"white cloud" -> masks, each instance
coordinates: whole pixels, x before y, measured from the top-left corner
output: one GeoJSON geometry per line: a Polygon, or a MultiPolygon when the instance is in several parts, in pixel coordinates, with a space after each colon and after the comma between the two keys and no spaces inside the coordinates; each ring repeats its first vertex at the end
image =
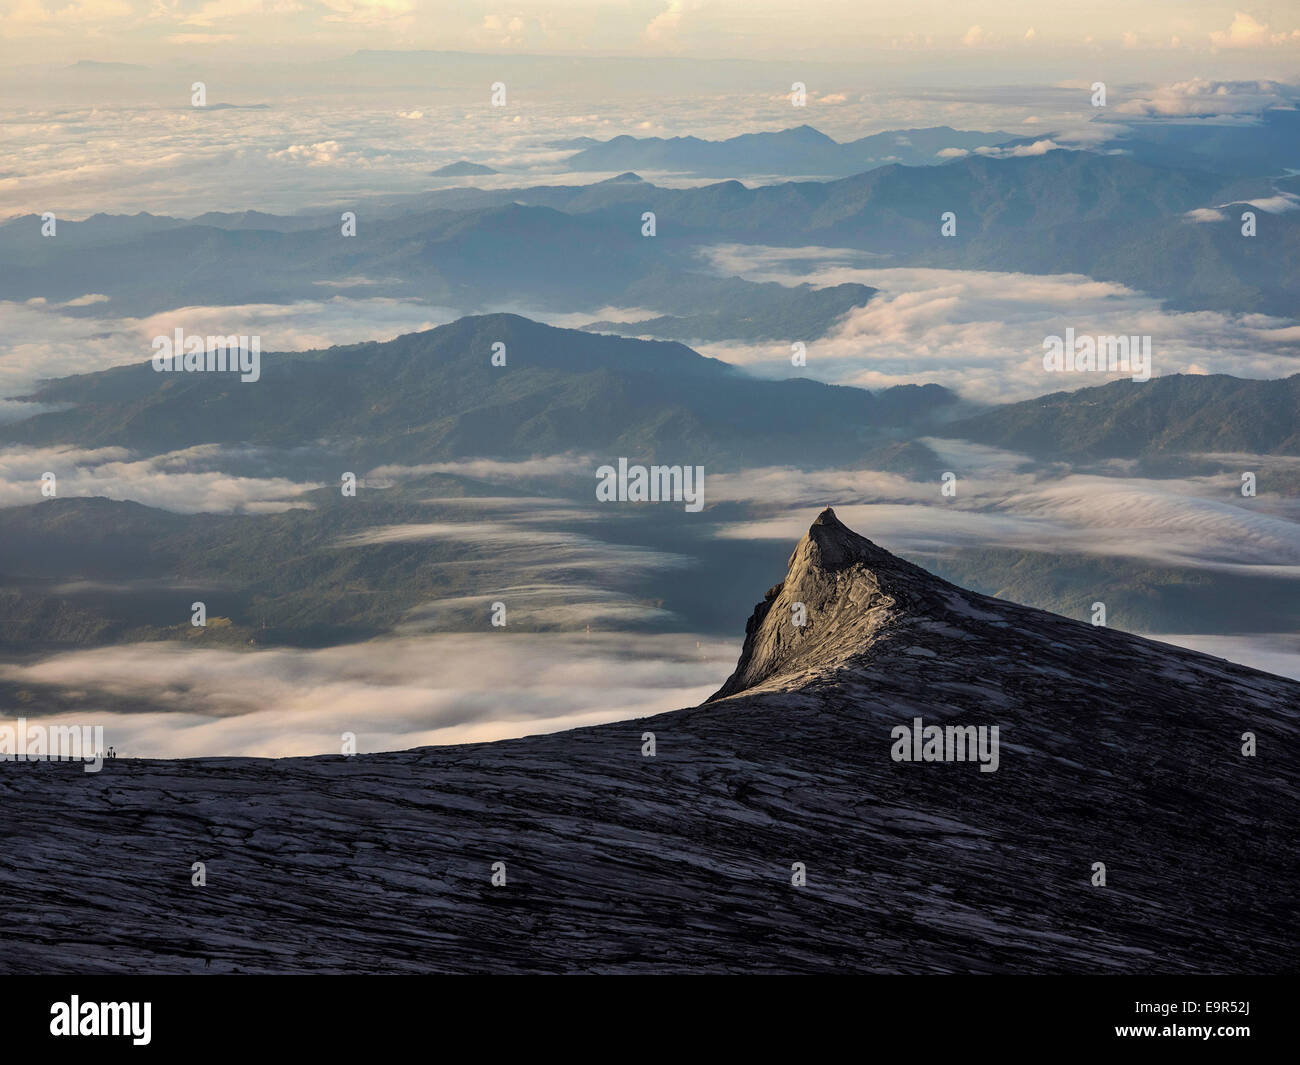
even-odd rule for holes
{"type": "Polygon", "coordinates": [[[595,456],[568,453],[558,455],[540,456],[524,460],[473,459],[412,465],[387,465],[375,468],[366,476],[382,481],[398,481],[435,473],[459,475],[490,483],[530,485],[553,480],[570,480],[577,476],[587,478],[603,460],[595,456]]]}
{"type": "Polygon", "coordinates": [[[668,0],[665,9],[654,17],[646,26],[642,35],[644,41],[648,44],[670,51],[679,50],[682,45],[679,36],[685,15],[699,5],[688,0],[668,0]]]}
{"type": "Polygon", "coordinates": [[[1280,192],[1275,195],[1217,205],[1212,208],[1197,208],[1185,213],[1184,217],[1193,222],[1202,223],[1228,220],[1229,216],[1226,212],[1231,208],[1253,207],[1267,213],[1278,214],[1300,209],[1300,196],[1285,192],[1280,192]]]}
{"type": "MultiPolygon", "coordinates": [[[[588,536],[559,529],[542,529],[526,520],[459,521],[435,521],[373,527],[340,540],[338,546],[342,548],[435,540],[475,544],[477,548],[499,557],[504,570],[511,552],[523,549],[517,560],[529,563],[534,577],[544,570],[570,572],[580,569],[604,568],[615,561],[624,573],[683,568],[692,563],[686,556],[635,546],[610,544],[588,536]]],[[[566,518],[563,512],[550,511],[540,516],[543,521],[558,522],[566,518]]],[[[521,509],[527,506],[527,500],[520,500],[521,509]]]]}
{"type": "Polygon", "coordinates": [[[321,165],[335,162],[340,157],[342,146],[337,140],[328,140],[309,144],[295,144],[281,150],[269,152],[268,159],[305,163],[309,165],[321,165]]]}
{"type": "Polygon", "coordinates": [[[180,18],[180,22],[186,25],[209,26],[218,21],[251,17],[261,17],[272,14],[291,14],[302,10],[301,5],[294,0],[207,0],[198,10],[180,18]]]}
{"type": "Polygon", "coordinates": [[[1275,32],[1266,24],[1259,21],[1249,13],[1237,11],[1231,23],[1226,31],[1212,31],[1209,36],[1213,47],[1229,49],[1267,47],[1300,41],[1300,29],[1289,31],[1275,32]]]}
{"type": "Polygon", "coordinates": [[[320,0],[318,1],[332,13],[327,16],[325,21],[358,24],[377,24],[405,18],[416,10],[415,0],[320,0]]]}
{"type": "Polygon", "coordinates": [[[85,692],[83,712],[39,717],[46,724],[94,721],[122,757],[249,756],[273,757],[339,753],[341,732],[354,732],[361,752],[401,749],[422,745],[489,741],[645,716],[696,705],[716,689],[733,668],[740,645],[687,634],[639,635],[633,650],[625,634],[530,634],[499,632],[391,638],[319,650],[269,649],[247,652],[189,648],[175,644],[143,644],[61,654],[26,665],[0,665],[0,675],[11,682],[85,692]],[[95,691],[166,708],[121,714],[106,712],[95,691]]]}
{"type": "Polygon", "coordinates": [[[1300,680],[1300,635],[1287,634],[1253,634],[1249,636],[1183,634],[1150,634],[1149,638],[1183,647],[1276,675],[1300,680]]]}
{"type": "Polygon", "coordinates": [[[1300,90],[1296,86],[1274,81],[1232,81],[1212,80],[1198,77],[1157,88],[1151,93],[1121,102],[1113,108],[1118,114],[1152,117],[1202,118],[1257,115],[1269,107],[1293,107],[1300,97],[1300,90]]]}
{"type": "Polygon", "coordinates": [[[1056,150],[1068,150],[1066,145],[1060,144],[1048,137],[1031,143],[1008,146],[982,146],[972,149],[946,148],[937,153],[938,158],[949,159],[963,158],[972,154],[993,158],[1015,158],[1040,156],[1056,150]]]}
{"type": "Polygon", "coordinates": [[[913,482],[897,475],[869,471],[774,468],[746,471],[744,475],[712,477],[713,498],[746,501],[774,515],[720,524],[717,535],[732,539],[796,540],[806,528],[809,511],[831,503],[844,523],[900,555],[946,553],[955,548],[1002,547],[1053,554],[1136,559],[1160,564],[1300,579],[1300,502],[1274,499],[1267,509],[1233,502],[1237,474],[1163,479],[1072,473],[1059,464],[1040,468],[1039,459],[959,441],[926,439],[939,458],[940,468],[957,471],[961,490],[955,499],[941,499],[939,481],[913,482]]]}
{"type": "MultiPolygon", "coordinates": [[[[1242,377],[1277,378],[1300,372],[1300,328],[1295,321],[1256,314],[1233,315],[1210,311],[1182,312],[1166,310],[1160,301],[1119,285],[1075,275],[1035,275],[922,268],[872,268],[870,258],[845,250],[718,246],[709,252],[716,270],[758,280],[825,285],[856,281],[881,290],[865,306],[850,311],[828,335],[808,344],[807,376],[834,383],[877,389],[900,383],[938,383],[981,401],[1008,401],[1099,384],[1125,375],[1049,373],[1042,366],[1043,339],[1073,326],[1078,334],[1152,336],[1153,376],[1201,371],[1230,373],[1242,377]]],[[[778,377],[790,374],[788,352],[775,344],[698,344],[704,353],[741,365],[758,375],[778,377]]]]}
{"type": "MultiPolygon", "coordinates": [[[[171,335],[178,326],[188,333],[222,335],[234,332],[229,323],[240,322],[239,334],[261,335],[263,352],[308,350],[340,344],[389,339],[402,334],[432,328],[460,317],[457,310],[380,297],[360,299],[341,297],[295,303],[182,307],[141,318],[68,316],[42,301],[18,303],[0,301],[0,398],[30,394],[41,380],[147,361],[152,356],[151,339],[159,335],[171,335]]],[[[103,298],[89,293],[64,305],[77,307],[103,303],[103,298]]],[[[8,414],[22,411],[22,405],[10,405],[8,414]]]]}
{"type": "Polygon", "coordinates": [[[1220,205],[1225,208],[1231,206],[1252,206],[1267,213],[1282,213],[1294,210],[1300,209],[1300,196],[1283,192],[1270,197],[1261,197],[1245,201],[1241,201],[1237,204],[1220,205]]]}
{"type": "Polygon", "coordinates": [[[176,512],[275,513],[301,504],[296,497],[319,485],[296,482],[280,476],[258,477],[236,476],[211,467],[229,458],[232,450],[213,445],[204,445],[142,459],[123,448],[84,449],[71,447],[0,448],[0,507],[20,506],[42,502],[41,479],[46,471],[56,473],[58,497],[99,497],[131,501],[176,512]]]}
{"type": "Polygon", "coordinates": [[[15,0],[3,21],[19,24],[72,23],[94,23],[131,17],[136,13],[133,5],[125,0],[76,0],[61,7],[48,8],[39,0],[15,0]]]}

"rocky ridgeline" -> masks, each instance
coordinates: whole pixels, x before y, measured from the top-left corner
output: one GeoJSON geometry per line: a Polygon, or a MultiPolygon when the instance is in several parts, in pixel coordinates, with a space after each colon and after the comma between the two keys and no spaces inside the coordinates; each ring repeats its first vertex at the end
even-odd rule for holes
{"type": "Polygon", "coordinates": [[[72,765],[0,763],[0,891],[7,931],[0,972],[638,972],[671,971],[1059,972],[1270,972],[1294,969],[1300,684],[1202,655],[967,592],[899,559],[845,528],[828,508],[795,549],[786,578],[755,610],[736,672],[704,706],[645,719],[511,741],[352,757],[111,761],[96,775],[72,765]],[[892,731],[918,719],[937,725],[999,726],[1002,753],[994,773],[963,763],[894,760],[892,731]],[[191,886],[191,865],[206,862],[207,886],[191,886]],[[1243,734],[1254,735],[1258,754],[1243,757],[1243,734]],[[493,886],[493,863],[504,863],[505,884],[493,886]],[[655,756],[643,755],[645,732],[655,734],[655,756]]]}

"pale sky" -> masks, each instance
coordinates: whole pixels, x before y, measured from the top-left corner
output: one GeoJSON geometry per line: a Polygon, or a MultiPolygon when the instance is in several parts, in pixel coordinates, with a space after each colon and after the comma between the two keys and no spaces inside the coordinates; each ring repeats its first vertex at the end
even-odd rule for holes
{"type": "Polygon", "coordinates": [[[993,53],[1012,65],[1089,49],[1157,54],[1185,53],[1188,58],[1258,59],[1269,76],[1300,72],[1300,2],[1290,0],[1245,8],[1209,0],[1095,0],[1085,6],[1044,4],[1039,0],[820,0],[543,0],[470,0],[452,5],[443,0],[0,0],[0,47],[4,65],[74,62],[83,59],[151,64],[190,54],[203,59],[312,60],[370,47],[554,54],[665,55],[842,61],[881,48],[930,53],[993,53]]]}

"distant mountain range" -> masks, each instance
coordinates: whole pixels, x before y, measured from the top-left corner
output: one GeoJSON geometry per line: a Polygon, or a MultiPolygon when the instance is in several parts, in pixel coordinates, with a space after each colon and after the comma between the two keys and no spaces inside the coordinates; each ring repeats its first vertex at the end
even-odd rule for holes
{"type": "MultiPolygon", "coordinates": [[[[124,447],[145,456],[210,444],[226,448],[205,460],[230,473],[264,477],[266,464],[297,482],[335,482],[341,471],[464,459],[574,455],[573,482],[590,505],[591,454],[706,466],[712,472],[768,465],[884,470],[934,484],[949,465],[917,437],[959,438],[1016,451],[1045,463],[1137,459],[1183,476],[1236,469],[1202,453],[1296,454],[1297,376],[1276,382],[1197,375],[1118,383],[1003,406],[962,418],[954,395],[937,386],[906,386],[875,393],[800,379],[759,380],[677,343],[650,342],[549,327],[512,315],[489,315],[390,340],[300,353],[265,353],[259,382],[243,383],[230,373],[157,373],[148,362],[49,382],[32,397],[54,408],[0,427],[0,445],[124,447]],[[243,469],[248,444],[275,455],[243,469]],[[505,344],[506,366],[490,365],[495,343],[505,344]]],[[[430,568],[444,548],[422,544],[336,550],[338,541],[376,525],[427,522],[417,489],[368,494],[364,509],[340,505],[336,488],[301,496],[309,507],[274,515],[184,515],[108,500],[60,499],[0,510],[6,564],[0,565],[0,646],[85,646],[128,639],[176,637],[176,587],[219,588],[234,639],[313,645],[389,632],[417,603],[468,588],[463,571],[430,568]],[[231,552],[228,545],[252,542],[257,550],[231,552]]],[[[1079,617],[1098,596],[1114,604],[1112,623],[1144,631],[1286,631],[1300,624],[1300,610],[1283,575],[1214,571],[1127,558],[1059,555],[991,546],[944,550],[928,564],[969,586],[1079,617]]],[[[671,525],[637,525],[644,546],[708,560],[708,575],[685,583],[695,591],[672,607],[713,628],[733,611],[735,589],[716,585],[719,559],[738,567],[736,552],[702,535],[681,543],[671,525]]],[[[1261,478],[1261,490],[1276,498],[1300,494],[1296,475],[1274,470],[1261,478]]],[[[445,478],[424,495],[486,494],[502,489],[445,478]]],[[[742,520],[752,512],[723,503],[718,520],[742,520]]]]}
{"type": "MultiPolygon", "coordinates": [[[[564,311],[627,306],[694,318],[692,329],[659,333],[695,340],[749,339],[808,340],[823,336],[841,316],[868,300],[874,289],[856,284],[829,287],[761,285],[708,273],[679,239],[643,239],[639,213],[619,217],[566,213],[548,206],[505,202],[459,210],[438,209],[373,217],[360,213],[357,238],[342,238],[338,223],[322,227],[320,217],[213,213],[188,221],[144,214],[59,222],[57,238],[41,238],[41,219],[31,215],[0,226],[0,298],[67,301],[92,292],[110,297],[114,312],[144,315],[179,306],[319,300],[327,284],[330,294],[416,299],[435,305],[483,309],[524,304],[564,311]]],[[[601,184],[619,198],[628,184],[601,184]]],[[[74,308],[67,313],[97,313],[74,308]]]]}
{"type": "Polygon", "coordinates": [[[77,442],[86,446],[120,445],[154,454],[203,443],[240,442],[288,448],[327,437],[363,464],[414,463],[459,457],[519,458],[570,451],[602,451],[672,462],[750,465],[787,459],[817,438],[819,462],[836,462],[858,454],[866,443],[905,426],[914,432],[956,401],[952,393],[936,385],[894,387],[877,393],[802,379],[760,380],[679,344],[626,339],[546,326],[515,315],[500,314],[465,318],[447,326],[390,340],[307,352],[263,355],[260,381],[244,384],[235,374],[158,372],[147,362],[51,382],[31,397],[42,403],[71,406],[0,427],[0,440],[28,444],[77,442]],[[506,366],[492,366],[493,344],[505,345],[506,366]]]}
{"type": "Polygon", "coordinates": [[[1188,212],[1251,199],[1276,199],[1279,191],[1300,191],[1300,181],[1286,177],[1243,180],[1212,172],[1141,162],[1124,155],[1059,150],[1002,159],[973,154],[941,166],[910,167],[893,164],[837,180],[781,183],[750,188],[735,179],[695,188],[671,189],[648,184],[540,188],[510,192],[467,191],[427,200],[464,210],[509,198],[623,226],[629,215],[655,210],[661,237],[690,244],[730,243],[854,248],[882,255],[881,264],[1004,270],[1034,274],[1074,272],[1127,285],[1184,309],[1262,312],[1291,317],[1300,299],[1300,211],[1257,209],[1257,237],[1242,237],[1240,214],[1246,207],[1220,213],[1216,221],[1198,221],[1188,212]],[[956,215],[956,235],[943,237],[940,218],[946,211],[956,215]]]}
{"type": "Polygon", "coordinates": [[[666,270],[660,270],[629,288],[625,295],[635,305],[652,306],[672,305],[678,313],[633,321],[598,321],[582,327],[587,330],[692,342],[736,340],[789,342],[818,337],[849,310],[866,305],[878,290],[854,282],[818,288],[808,285],[788,286],[770,282],[757,284],[733,278],[722,279],[697,274],[685,282],[666,270]]]}
{"type": "Polygon", "coordinates": [[[453,177],[494,175],[500,172],[489,166],[478,164],[465,160],[461,160],[436,169],[432,172],[433,176],[453,177]]]}
{"type": "MultiPolygon", "coordinates": [[[[1234,210],[1215,221],[1194,221],[1188,212],[1267,192],[1267,182],[1226,181],[1222,175],[1152,166],[1124,156],[1058,150],[1020,158],[969,156],[943,166],[886,166],[835,181],[782,183],[749,189],[736,180],[677,190],[632,180],[518,190],[455,189],[358,209],[358,236],[343,238],[336,218],[275,220],[262,216],[217,215],[187,223],[152,216],[106,217],[60,224],[57,238],[42,238],[40,218],[28,215],[0,227],[0,298],[66,300],[92,293],[109,295],[117,312],[141,315],[178,306],[313,299],[326,282],[338,293],[382,294],[475,310],[527,305],[570,312],[631,303],[628,290],[657,274],[659,302],[644,306],[667,318],[684,315],[679,301],[698,283],[700,248],[720,243],[854,248],[882,255],[881,264],[1080,274],[1128,285],[1182,308],[1292,315],[1300,301],[1300,211],[1258,212],[1258,236],[1244,239],[1234,210]],[[656,214],[656,237],[641,235],[645,212],[656,214]],[[955,215],[956,235],[941,235],[941,215],[955,215]]],[[[731,302],[720,311],[750,318],[766,298],[752,289],[747,307],[731,302]]],[[[812,316],[824,332],[852,303],[812,316]]]]}
{"type": "MultiPolygon", "coordinates": [[[[911,166],[943,164],[963,152],[1007,153],[1056,136],[1050,129],[1030,136],[1002,131],[962,131],[946,126],[893,130],[841,143],[807,124],[777,131],[743,134],[718,141],[689,136],[669,138],[622,136],[603,141],[585,137],[556,142],[553,147],[577,149],[566,163],[572,171],[651,170],[690,173],[706,177],[742,178],[758,175],[842,177],[893,163],[911,166]]],[[[1129,115],[1097,146],[1099,150],[1118,152],[1150,166],[1208,172],[1226,176],[1278,176],[1300,168],[1300,112],[1275,106],[1252,118],[1211,116],[1192,123],[1129,115]]]]}
{"type": "Polygon", "coordinates": [[[807,124],[779,131],[743,134],[717,142],[692,136],[667,138],[620,136],[601,143],[589,140],[560,142],[555,146],[580,148],[566,163],[572,171],[644,170],[674,171],[714,177],[739,177],[759,175],[845,176],[891,163],[930,165],[947,161],[938,154],[946,149],[969,150],[1021,142],[1012,133],[960,131],[946,126],[885,132],[841,144],[807,124]]]}
{"type": "MultiPolygon", "coordinates": [[[[470,316],[435,329],[394,339],[305,352],[263,354],[261,380],[246,384],[230,373],[157,373],[148,361],[47,383],[27,398],[57,408],[0,427],[0,442],[33,445],[124,446],[153,454],[204,443],[244,443],[290,447],[325,436],[344,443],[358,461],[411,463],[470,456],[507,458],[611,448],[676,459],[750,465],[782,461],[795,452],[817,465],[852,460],[886,434],[904,440],[934,432],[1043,458],[1098,459],[1207,453],[1300,454],[1300,373],[1275,381],[1221,375],[1167,375],[1142,383],[1120,381],[1003,405],[952,420],[956,396],[938,385],[899,386],[876,393],[799,378],[759,379],[677,343],[639,340],[547,326],[513,314],[470,316]],[[507,366],[491,366],[492,345],[506,346],[507,366]]],[[[630,330],[665,328],[662,321],[626,324],[630,330]]],[[[703,307],[713,296],[706,285],[698,295],[703,307]]],[[[773,357],[789,361],[785,348],[773,357]]]]}
{"type": "Polygon", "coordinates": [[[1300,170],[1300,111],[1280,107],[1267,109],[1258,116],[1245,119],[1237,115],[1226,121],[1221,115],[1205,120],[1173,122],[1167,120],[1126,117],[1123,127],[1109,146],[1145,163],[1166,167],[1193,169],[1235,176],[1279,175],[1300,170]]]}
{"type": "Polygon", "coordinates": [[[8,827],[0,890],[27,918],[0,954],[4,973],[359,972],[592,973],[733,972],[1282,974],[1295,968],[1292,872],[1299,861],[1300,779],[1294,757],[1300,684],[1199,654],[967,592],[901,560],[844,527],[828,508],[794,549],[785,575],[755,610],[735,673],[711,701],[693,709],[525,739],[342,758],[155,760],[121,758],[88,775],[80,764],[8,765],[0,780],[8,827]],[[177,904],[175,884],[199,857],[209,863],[203,906],[177,904]],[[320,913],[359,915],[322,930],[320,913]],[[340,844],[340,823],[370,846],[340,844]],[[492,862],[505,863],[506,883],[492,886],[492,862]],[[155,921],[153,935],[139,935],[141,913],[155,921]]]}
{"type": "Polygon", "coordinates": [[[1300,372],[1278,381],[1242,379],[1224,375],[1166,375],[1143,383],[1120,381],[1000,406],[981,414],[954,422],[947,431],[963,438],[1037,456],[1068,456],[1072,459],[1133,458],[1154,454],[1235,453],[1261,455],[1300,455],[1300,372]]]}

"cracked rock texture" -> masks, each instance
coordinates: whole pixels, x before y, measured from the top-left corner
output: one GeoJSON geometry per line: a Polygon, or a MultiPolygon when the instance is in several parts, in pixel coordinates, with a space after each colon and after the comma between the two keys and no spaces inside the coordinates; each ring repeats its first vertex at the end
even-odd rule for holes
{"type": "Polygon", "coordinates": [[[755,611],[735,675],[703,706],[651,718],[511,741],[352,757],[111,761],[96,775],[69,764],[0,763],[0,971],[7,972],[1057,972],[1273,973],[1296,970],[1299,684],[1206,656],[963,591],[852,534],[827,509],[794,551],[788,575],[755,611]],[[1000,769],[982,774],[975,763],[895,763],[890,730],[912,721],[1000,726],[1000,769]],[[207,887],[190,886],[193,862],[207,863],[207,887]],[[1257,736],[1258,756],[1242,757],[1242,733],[1257,736]],[[1106,864],[1106,887],[1091,886],[1093,862],[1106,864]],[[805,603],[808,625],[792,626],[792,603],[805,603]],[[794,862],[806,864],[807,886],[791,886],[794,862]],[[505,862],[506,886],[491,885],[492,863],[505,862]],[[644,731],[656,734],[657,755],[641,755],[644,731]]]}

